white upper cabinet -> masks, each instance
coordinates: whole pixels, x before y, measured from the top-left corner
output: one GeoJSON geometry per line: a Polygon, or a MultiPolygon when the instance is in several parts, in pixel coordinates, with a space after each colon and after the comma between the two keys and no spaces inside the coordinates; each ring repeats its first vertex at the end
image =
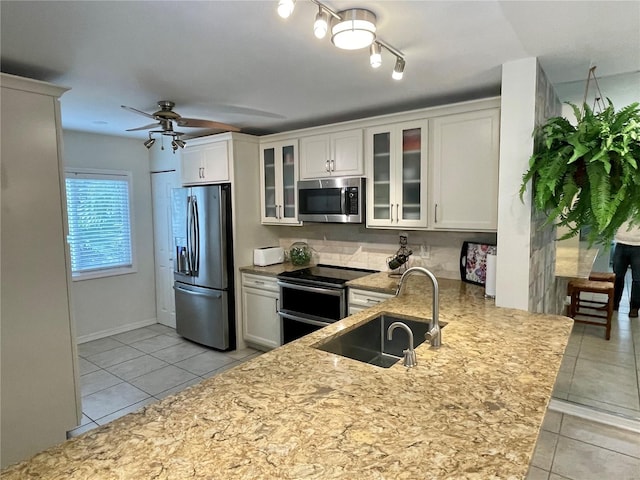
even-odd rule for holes
{"type": "Polygon", "coordinates": [[[283,141],[262,144],[260,148],[261,198],[261,223],[266,224],[280,224],[301,225],[297,218],[297,197],[296,193],[297,173],[297,140],[285,140],[283,141]]]}
{"type": "Polygon", "coordinates": [[[181,179],[183,185],[191,185],[221,183],[230,181],[229,168],[229,163],[228,140],[211,140],[206,143],[194,143],[188,142],[181,155],[181,179]]]}
{"type": "Polygon", "coordinates": [[[499,108],[488,109],[439,117],[430,120],[430,162],[432,166],[431,202],[432,216],[431,227],[437,229],[462,230],[497,230],[497,217],[499,150],[499,108]]]}
{"type": "Polygon", "coordinates": [[[418,121],[374,127],[366,130],[365,154],[367,161],[367,227],[406,228],[427,228],[427,120],[418,121]]]}
{"type": "Polygon", "coordinates": [[[333,176],[362,176],[364,172],[363,151],[363,137],[362,128],[334,133],[309,136],[300,138],[300,175],[301,179],[323,178],[333,176]]]}

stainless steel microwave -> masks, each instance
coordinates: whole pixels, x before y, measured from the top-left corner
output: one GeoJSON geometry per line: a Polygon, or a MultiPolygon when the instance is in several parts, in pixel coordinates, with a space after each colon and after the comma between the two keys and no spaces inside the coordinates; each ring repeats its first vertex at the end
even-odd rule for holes
{"type": "Polygon", "coordinates": [[[365,219],[365,202],[366,194],[365,189],[366,179],[359,177],[338,177],[321,179],[298,181],[297,185],[298,201],[298,219],[304,221],[326,223],[363,223],[365,219]]]}

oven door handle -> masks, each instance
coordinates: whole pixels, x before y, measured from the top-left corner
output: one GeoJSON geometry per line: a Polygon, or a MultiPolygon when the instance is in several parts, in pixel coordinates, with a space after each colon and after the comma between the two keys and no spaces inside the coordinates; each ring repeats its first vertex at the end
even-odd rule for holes
{"type": "Polygon", "coordinates": [[[341,296],[344,290],[342,289],[335,289],[324,287],[317,287],[305,285],[296,284],[283,281],[277,281],[278,285],[282,288],[293,289],[307,292],[316,293],[335,296],[341,296]]]}
{"type": "Polygon", "coordinates": [[[316,326],[323,327],[330,325],[330,323],[323,322],[295,315],[293,315],[280,311],[279,314],[281,318],[284,318],[316,326]]]}

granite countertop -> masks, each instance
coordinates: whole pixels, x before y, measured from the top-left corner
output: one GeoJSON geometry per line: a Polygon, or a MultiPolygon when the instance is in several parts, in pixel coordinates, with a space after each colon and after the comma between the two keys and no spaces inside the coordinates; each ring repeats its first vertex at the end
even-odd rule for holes
{"type": "MultiPolygon", "coordinates": [[[[188,389],[43,452],[2,472],[2,479],[67,479],[72,478],[113,479],[151,478],[162,479],[415,479],[521,479],[525,476],[572,325],[570,318],[495,307],[493,301],[483,298],[483,288],[453,280],[440,280],[440,319],[448,324],[442,329],[442,348],[433,350],[426,342],[416,349],[418,365],[408,370],[399,362],[387,370],[319,350],[312,347],[383,312],[430,318],[431,289],[424,277],[411,276],[405,293],[265,354],[188,389]]],[[[383,282],[383,274],[374,274],[367,282],[383,282]]]]}
{"type": "Polygon", "coordinates": [[[284,262],[286,263],[275,264],[267,266],[260,266],[252,265],[241,267],[239,268],[240,272],[247,273],[269,276],[276,276],[284,272],[289,271],[293,271],[304,268],[306,268],[310,265],[300,266],[296,266],[288,262],[284,262]]]}

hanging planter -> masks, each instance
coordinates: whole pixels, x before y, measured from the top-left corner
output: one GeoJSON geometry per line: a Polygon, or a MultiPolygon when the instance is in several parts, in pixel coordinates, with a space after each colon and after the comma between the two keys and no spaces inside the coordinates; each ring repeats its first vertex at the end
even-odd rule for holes
{"type": "Polygon", "coordinates": [[[554,117],[534,130],[534,152],[529,163],[530,168],[523,176],[520,192],[521,200],[530,180],[533,208],[548,215],[547,224],[567,227],[570,231],[560,239],[572,238],[586,227],[590,227],[587,238],[590,243],[599,242],[609,245],[619,227],[628,219],[640,224],[640,108],[637,102],[616,112],[611,102],[608,98],[608,107],[596,115],[585,102],[582,112],[576,105],[570,103],[578,122],[574,126],[564,117],[554,117]]]}

